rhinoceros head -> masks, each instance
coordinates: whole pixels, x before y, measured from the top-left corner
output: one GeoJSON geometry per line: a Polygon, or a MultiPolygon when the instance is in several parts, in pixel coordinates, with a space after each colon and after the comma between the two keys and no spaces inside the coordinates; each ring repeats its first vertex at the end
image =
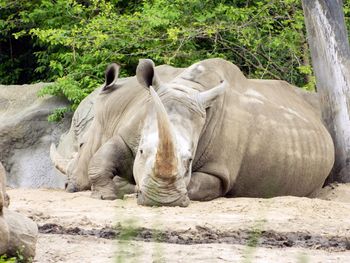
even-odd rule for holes
{"type": "Polygon", "coordinates": [[[207,91],[200,92],[190,87],[176,82],[166,83],[161,83],[154,69],[154,64],[152,60],[141,60],[137,68],[136,75],[139,83],[149,90],[152,102],[150,106],[147,118],[145,119],[138,150],[135,159],[133,170],[134,175],[138,188],[138,203],[144,205],[188,206],[189,200],[187,193],[187,185],[190,183],[192,163],[195,155],[198,142],[206,120],[206,110],[219,95],[223,93],[225,84],[223,83],[207,91]]]}

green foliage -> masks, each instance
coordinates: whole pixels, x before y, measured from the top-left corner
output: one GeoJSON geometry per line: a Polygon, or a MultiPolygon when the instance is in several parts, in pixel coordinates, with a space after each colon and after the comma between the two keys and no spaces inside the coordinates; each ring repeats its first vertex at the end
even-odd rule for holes
{"type": "Polygon", "coordinates": [[[9,258],[5,255],[1,255],[0,258],[0,263],[16,263],[16,258],[12,257],[13,258],[9,258]]]}
{"type": "Polygon", "coordinates": [[[0,255],[0,263],[23,263],[27,262],[29,263],[33,261],[33,259],[31,257],[26,259],[23,255],[23,253],[24,245],[17,250],[16,251],[16,255],[12,257],[8,257],[6,254],[0,255]]]}
{"type": "MultiPolygon", "coordinates": [[[[166,1],[162,0],[125,1],[117,0],[31,0],[19,1],[0,0],[0,46],[2,50],[25,43],[30,48],[25,51],[20,49],[16,54],[8,52],[0,56],[0,78],[2,83],[18,83],[22,81],[55,81],[54,85],[46,87],[40,94],[48,94],[64,96],[72,103],[72,110],[76,108],[80,101],[102,82],[105,68],[110,62],[118,62],[122,67],[121,76],[133,75],[139,58],[151,58],[158,64],[166,63],[176,66],[184,67],[205,58],[218,57],[227,59],[238,65],[249,78],[267,78],[282,79],[310,90],[314,89],[315,84],[306,41],[304,21],[300,0],[279,1],[275,0],[185,0],[166,1]],[[29,59],[30,65],[23,63],[29,59]]],[[[347,26],[349,26],[350,3],[345,3],[344,8],[347,26]]]]}
{"type": "Polygon", "coordinates": [[[34,61],[36,60],[33,54],[35,50],[31,38],[28,34],[27,35],[25,29],[31,25],[22,24],[21,17],[21,12],[31,12],[35,6],[31,5],[35,2],[25,0],[21,1],[9,0],[0,0],[0,83],[3,84],[23,83],[32,81],[39,77],[33,74],[33,70],[36,66],[34,61]]]}
{"type": "Polygon", "coordinates": [[[67,107],[65,108],[57,108],[52,114],[48,116],[48,121],[51,122],[57,122],[61,120],[64,116],[65,113],[70,111],[71,109],[71,107],[67,107]]]}
{"type": "Polygon", "coordinates": [[[307,254],[302,253],[298,255],[297,259],[297,263],[306,263],[310,262],[309,258],[307,254]]]}
{"type": "Polygon", "coordinates": [[[347,30],[349,41],[350,43],[350,1],[346,0],[347,1],[343,1],[343,9],[345,18],[345,22],[347,29],[347,30]]]}
{"type": "MultiPolygon", "coordinates": [[[[127,262],[128,258],[123,252],[124,247],[126,247],[130,245],[130,241],[137,237],[140,231],[140,229],[135,226],[135,222],[136,221],[128,219],[130,220],[126,220],[124,225],[119,224],[116,228],[120,230],[118,238],[119,242],[118,243],[119,249],[119,253],[118,253],[116,258],[116,262],[119,263],[127,262]]],[[[138,251],[134,251],[136,255],[138,251]]]]}
{"type": "Polygon", "coordinates": [[[22,254],[22,253],[17,251],[16,256],[17,257],[7,257],[6,253],[5,255],[1,255],[0,258],[0,263],[20,263],[29,262],[33,261],[31,259],[27,260],[25,260],[23,255],[22,254]]]}

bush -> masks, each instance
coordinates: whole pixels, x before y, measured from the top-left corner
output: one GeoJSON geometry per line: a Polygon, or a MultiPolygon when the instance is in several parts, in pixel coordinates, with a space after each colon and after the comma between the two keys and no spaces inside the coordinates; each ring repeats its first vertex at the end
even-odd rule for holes
{"type": "MultiPolygon", "coordinates": [[[[310,90],[314,90],[315,84],[307,44],[302,8],[299,0],[274,1],[268,0],[226,0],[176,0],[172,1],[158,0],[131,1],[108,0],[33,0],[17,1],[0,0],[0,23],[1,33],[0,48],[11,47],[24,43],[31,49],[1,55],[0,77],[4,83],[13,83],[27,81],[55,81],[55,84],[45,88],[39,93],[66,97],[72,104],[71,109],[75,109],[81,100],[103,82],[104,69],[111,62],[116,62],[122,65],[121,76],[133,75],[139,58],[151,58],[158,64],[166,63],[175,66],[183,67],[205,58],[220,57],[231,61],[239,66],[249,78],[268,78],[281,79],[310,90]],[[29,58],[30,63],[24,63],[29,58]]],[[[350,14],[350,3],[346,3],[343,8],[346,14],[350,14]]],[[[346,22],[349,27],[350,23],[348,18],[346,22]]]]}
{"type": "Polygon", "coordinates": [[[0,263],[16,263],[18,262],[16,258],[14,257],[9,258],[5,255],[1,255],[0,258],[0,263]]]}

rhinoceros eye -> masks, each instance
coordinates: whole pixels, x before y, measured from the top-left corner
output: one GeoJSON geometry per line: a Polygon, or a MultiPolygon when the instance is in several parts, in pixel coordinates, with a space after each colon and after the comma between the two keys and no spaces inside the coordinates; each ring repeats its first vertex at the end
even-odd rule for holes
{"type": "Polygon", "coordinates": [[[143,150],[141,148],[140,150],[140,154],[143,154],[143,150]]]}

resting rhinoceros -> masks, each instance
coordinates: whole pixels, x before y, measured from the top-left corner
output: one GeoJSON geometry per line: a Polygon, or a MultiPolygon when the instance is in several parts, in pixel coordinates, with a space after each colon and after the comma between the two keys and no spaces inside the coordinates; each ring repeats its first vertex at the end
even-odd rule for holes
{"type": "Polygon", "coordinates": [[[116,198],[119,192],[119,187],[124,185],[124,190],[138,192],[138,203],[145,205],[171,205],[187,206],[190,200],[209,200],[222,196],[268,197],[282,195],[309,196],[321,187],[332,167],[334,160],[334,151],[332,139],[323,125],[319,115],[295,90],[292,86],[283,81],[246,79],[240,70],[230,62],[220,59],[208,59],[195,64],[186,69],[165,68],[166,74],[150,60],[141,60],[137,68],[136,76],[122,82],[117,82],[118,65],[111,65],[106,72],[106,82],[95,105],[95,116],[85,143],[80,150],[69,174],[68,191],[74,191],[92,188],[94,196],[110,199],[116,198]]]}
{"type": "MultiPolygon", "coordinates": [[[[128,133],[126,124],[135,114],[140,112],[144,100],[149,100],[148,92],[140,85],[135,77],[118,79],[119,66],[115,64],[111,64],[106,71],[106,81],[104,85],[98,89],[99,95],[87,100],[82,104],[89,109],[78,107],[79,114],[74,114],[72,125],[70,132],[66,135],[70,138],[63,138],[63,144],[70,143],[74,145],[68,149],[64,147],[59,147],[58,152],[54,146],[51,147],[51,157],[57,169],[68,176],[67,191],[71,192],[85,190],[92,188],[94,197],[98,197],[104,199],[114,199],[126,192],[135,192],[135,187],[132,172],[132,168],[134,157],[133,152],[137,150],[138,140],[135,134],[123,136],[134,139],[127,146],[120,142],[121,138],[120,133],[128,133]],[[115,152],[123,156],[116,162],[112,161],[113,156],[106,158],[104,151],[108,150],[109,146],[114,145],[115,140],[119,140],[118,150],[115,152]],[[104,173],[108,180],[101,178],[100,180],[93,175],[93,170],[101,169],[100,173],[104,173]],[[72,148],[79,148],[77,153],[72,152],[72,148]],[[124,175],[121,177],[113,176],[117,174],[124,175]],[[81,130],[81,126],[90,128],[81,130]],[[70,156],[74,156],[74,159],[66,159],[70,156]],[[108,178],[114,178],[113,184],[108,178]],[[93,111],[89,110],[93,103],[93,111]],[[128,184],[129,180],[133,185],[128,184]],[[84,122],[84,126],[79,124],[84,122]],[[120,179],[127,178],[128,180],[120,179]],[[88,122],[92,119],[91,123],[88,122]]],[[[163,65],[155,69],[161,77],[162,81],[169,81],[184,70],[163,65]]]]}

